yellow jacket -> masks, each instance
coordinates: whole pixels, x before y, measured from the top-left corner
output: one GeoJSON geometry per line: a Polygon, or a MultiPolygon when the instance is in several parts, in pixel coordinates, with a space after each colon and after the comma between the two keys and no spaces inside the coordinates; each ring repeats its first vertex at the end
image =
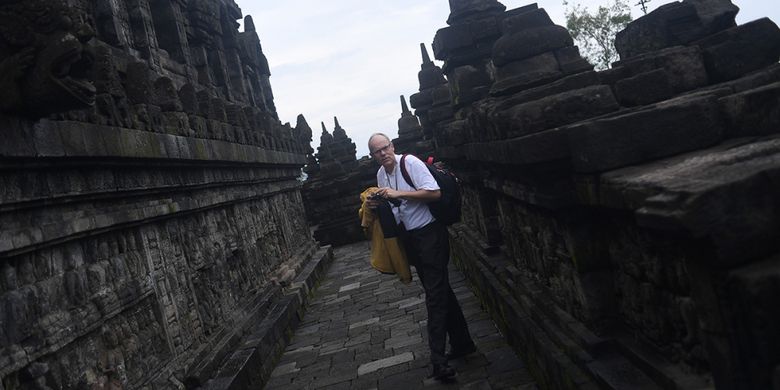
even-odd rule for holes
{"type": "Polygon", "coordinates": [[[360,194],[362,205],[359,211],[359,216],[361,219],[361,224],[366,234],[371,240],[371,249],[370,258],[372,267],[383,273],[396,274],[402,282],[407,284],[411,282],[411,272],[404,248],[398,237],[386,238],[379,221],[379,217],[372,209],[368,208],[365,202],[368,197],[379,189],[376,187],[370,187],[360,194]]]}

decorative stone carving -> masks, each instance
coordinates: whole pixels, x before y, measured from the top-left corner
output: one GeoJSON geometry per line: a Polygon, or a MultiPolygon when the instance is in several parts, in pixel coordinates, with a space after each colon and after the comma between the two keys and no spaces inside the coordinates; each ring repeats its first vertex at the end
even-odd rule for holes
{"type": "Polygon", "coordinates": [[[281,124],[273,107],[268,68],[254,30],[253,56],[240,56],[241,37],[235,22],[242,14],[233,0],[183,1],[32,1],[5,1],[0,4],[0,120],[3,136],[0,152],[5,167],[0,176],[0,387],[17,389],[166,388],[186,380],[206,380],[249,328],[257,322],[299,275],[317,248],[308,228],[298,180],[312,133],[281,124]]]}
{"type": "Polygon", "coordinates": [[[445,159],[463,181],[463,222],[450,227],[453,258],[498,316],[494,317],[506,332],[513,332],[530,363],[546,362],[537,379],[552,388],[672,386],[770,388],[777,373],[777,339],[763,331],[780,325],[766,310],[775,292],[769,286],[777,272],[779,192],[768,180],[780,169],[777,158],[780,29],[766,18],[735,27],[736,7],[729,1],[685,1],[669,4],[631,23],[617,38],[621,59],[609,70],[597,72],[581,58],[566,29],[554,25],[545,11],[533,5],[503,12],[493,1],[451,1],[450,26],[438,31],[433,46],[436,58],[445,62],[446,81],[438,78],[424,51],[419,92],[409,99],[420,117],[424,132],[432,136],[437,157],[445,159]],[[433,91],[448,82],[451,100],[438,115],[433,91]]]}
{"type": "Polygon", "coordinates": [[[92,28],[80,22],[81,19],[59,1],[32,0],[20,2],[4,2],[0,7],[0,18],[3,22],[0,28],[0,89],[0,109],[4,112],[43,115],[66,110],[91,106],[95,100],[95,90],[89,74],[93,57],[83,44],[92,37],[92,28]]]}

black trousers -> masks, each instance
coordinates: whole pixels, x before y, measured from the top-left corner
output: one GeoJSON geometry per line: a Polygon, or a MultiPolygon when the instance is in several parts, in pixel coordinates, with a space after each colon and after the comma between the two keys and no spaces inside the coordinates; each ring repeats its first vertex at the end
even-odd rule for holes
{"type": "Polygon", "coordinates": [[[414,266],[421,281],[426,295],[425,299],[428,316],[427,329],[432,363],[437,364],[447,363],[445,355],[446,336],[449,335],[450,344],[453,349],[461,349],[469,347],[473,343],[461,308],[450,285],[447,268],[449,261],[450,250],[448,233],[446,227],[435,221],[421,228],[403,232],[400,237],[405,246],[409,262],[414,266]]]}

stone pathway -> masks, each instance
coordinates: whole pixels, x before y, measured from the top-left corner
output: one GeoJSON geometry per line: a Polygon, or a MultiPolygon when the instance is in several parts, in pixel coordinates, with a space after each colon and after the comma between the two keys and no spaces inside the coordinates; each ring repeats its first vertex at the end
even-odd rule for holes
{"type": "Polygon", "coordinates": [[[469,324],[470,331],[479,351],[465,358],[450,362],[457,372],[454,381],[446,384],[427,378],[430,372],[426,328],[426,314],[423,290],[415,274],[413,283],[405,286],[393,275],[382,275],[370,267],[368,242],[339,247],[334,250],[335,258],[291,342],[271,376],[265,389],[376,389],[380,390],[449,389],[487,390],[510,389],[537,389],[523,363],[512,351],[467,286],[463,277],[451,263],[450,268],[451,283],[469,324]]]}

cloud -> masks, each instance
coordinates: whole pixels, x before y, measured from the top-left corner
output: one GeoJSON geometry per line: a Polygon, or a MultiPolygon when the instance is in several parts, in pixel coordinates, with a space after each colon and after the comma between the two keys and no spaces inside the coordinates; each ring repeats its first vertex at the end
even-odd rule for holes
{"type": "MultiPolygon", "coordinates": [[[[319,143],[319,122],[323,120],[331,131],[333,127],[332,118],[337,115],[340,122],[357,146],[359,156],[367,154],[366,142],[371,133],[381,131],[393,136],[397,135],[397,120],[400,116],[399,94],[407,97],[418,90],[417,74],[421,61],[418,43],[423,42],[429,47],[437,30],[446,26],[449,8],[446,0],[405,0],[383,1],[348,0],[293,0],[269,2],[236,0],[244,13],[252,15],[272,72],[271,81],[281,121],[294,123],[297,115],[302,112],[314,130],[313,147],[319,143]]],[[[737,21],[742,23],[767,15],[780,22],[780,8],[774,4],[777,0],[744,0],[734,2],[742,8],[737,21]]],[[[564,8],[560,0],[538,0],[538,5],[546,10],[555,23],[564,24],[564,8]]],[[[579,3],[592,9],[611,0],[584,0],[579,3]]],[[[510,9],[526,5],[533,1],[501,1],[510,9]]],[[[667,2],[656,0],[649,4],[654,8],[667,2]]],[[[637,6],[631,11],[635,18],[642,15],[637,6]]]]}

